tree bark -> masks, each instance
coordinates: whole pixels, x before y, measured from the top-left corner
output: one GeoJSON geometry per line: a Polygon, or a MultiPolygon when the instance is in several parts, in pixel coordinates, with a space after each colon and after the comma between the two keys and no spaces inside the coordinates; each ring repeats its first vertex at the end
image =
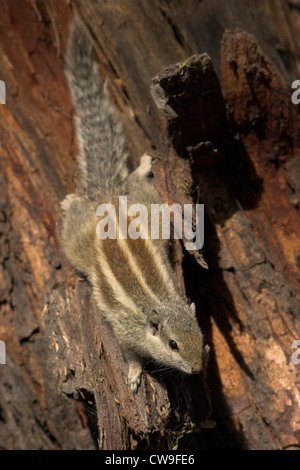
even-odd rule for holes
{"type": "Polygon", "coordinates": [[[0,105],[0,339],[6,343],[6,364],[0,364],[0,447],[7,449],[242,449],[300,448],[300,421],[299,366],[292,363],[292,342],[300,337],[299,284],[300,217],[299,108],[291,103],[291,83],[300,71],[299,51],[293,39],[300,29],[300,7],[298,1],[242,1],[190,0],[186,2],[154,0],[112,2],[85,0],[10,2],[0,0],[0,79],[6,83],[6,105],[0,105]],[[202,253],[188,252],[179,244],[175,249],[177,276],[189,296],[196,304],[199,321],[212,352],[204,375],[183,380],[176,376],[163,377],[148,367],[137,395],[133,397],[127,385],[127,366],[110,329],[95,306],[89,284],[74,273],[61,253],[59,239],[60,201],[76,187],[77,175],[73,109],[63,71],[63,58],[69,22],[76,10],[84,20],[93,39],[102,75],[109,77],[109,89],[127,133],[132,153],[132,168],[145,151],[157,155],[154,171],[157,188],[165,202],[197,202],[205,204],[205,241],[202,253]]]}

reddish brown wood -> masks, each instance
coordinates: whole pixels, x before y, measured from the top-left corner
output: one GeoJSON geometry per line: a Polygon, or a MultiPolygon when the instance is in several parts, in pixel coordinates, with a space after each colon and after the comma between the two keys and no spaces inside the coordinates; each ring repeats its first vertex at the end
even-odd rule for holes
{"type": "Polygon", "coordinates": [[[292,340],[300,338],[299,313],[299,109],[290,100],[292,80],[299,79],[299,49],[296,42],[300,23],[298,1],[242,0],[137,1],[108,2],[88,0],[11,2],[0,0],[0,77],[7,85],[7,105],[0,105],[0,337],[6,343],[7,365],[0,365],[0,447],[8,449],[174,448],[185,449],[248,448],[252,449],[299,448],[299,367],[291,362],[292,340]],[[153,373],[145,373],[139,394],[132,398],[126,384],[127,367],[108,327],[95,307],[88,284],[74,275],[61,253],[58,233],[61,199],[75,188],[77,177],[72,104],[63,71],[63,55],[68,34],[68,24],[76,9],[90,30],[97,51],[101,73],[108,76],[110,90],[128,134],[134,167],[144,151],[160,155],[155,170],[158,187],[165,201],[190,200],[192,195],[205,205],[205,242],[203,255],[210,269],[203,269],[194,257],[177,249],[177,270],[188,296],[196,302],[199,320],[212,350],[206,374],[214,413],[210,417],[210,400],[201,377],[184,383],[167,381],[153,373]],[[161,117],[150,93],[152,77],[165,77],[160,83],[179,118],[161,117]],[[204,52],[210,56],[209,76],[195,69],[199,82],[192,89],[186,59],[204,52]],[[167,86],[170,78],[183,95],[178,96],[167,86]],[[182,76],[168,67],[179,62],[184,70],[182,76]],[[202,126],[194,126],[196,116],[202,126]]]}

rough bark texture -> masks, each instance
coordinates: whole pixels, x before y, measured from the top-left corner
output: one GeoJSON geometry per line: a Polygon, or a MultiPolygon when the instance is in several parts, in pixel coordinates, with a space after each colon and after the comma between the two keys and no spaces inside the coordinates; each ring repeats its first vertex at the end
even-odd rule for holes
{"type": "Polygon", "coordinates": [[[259,449],[296,448],[300,446],[300,417],[299,366],[291,362],[293,340],[300,338],[299,270],[300,263],[299,108],[291,103],[291,83],[300,74],[299,36],[300,26],[300,5],[299,1],[261,0],[148,1],[144,0],[102,1],[32,1],[17,2],[0,0],[0,79],[6,83],[7,105],[0,105],[0,337],[6,343],[6,365],[0,365],[0,447],[7,449],[93,449],[152,448],[209,449],[240,448],[259,449]],[[206,377],[195,377],[184,380],[176,376],[160,377],[154,370],[145,372],[139,393],[133,397],[126,384],[127,366],[110,330],[97,310],[88,283],[74,273],[60,252],[58,228],[61,215],[59,203],[75,187],[77,179],[73,110],[63,71],[63,57],[68,31],[68,23],[77,9],[93,36],[102,74],[109,77],[109,87],[128,134],[134,167],[145,150],[158,156],[154,168],[157,187],[166,203],[195,201],[205,204],[205,242],[202,254],[188,253],[177,244],[175,251],[179,281],[185,285],[187,296],[196,302],[199,320],[211,349],[206,377]]]}

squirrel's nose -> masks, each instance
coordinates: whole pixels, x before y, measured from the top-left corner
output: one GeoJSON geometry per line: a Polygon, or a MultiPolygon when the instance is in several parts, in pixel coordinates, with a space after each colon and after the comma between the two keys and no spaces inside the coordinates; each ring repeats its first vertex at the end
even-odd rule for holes
{"type": "Polygon", "coordinates": [[[196,374],[200,372],[202,367],[201,368],[201,364],[199,363],[194,363],[192,367],[192,374],[196,374]]]}

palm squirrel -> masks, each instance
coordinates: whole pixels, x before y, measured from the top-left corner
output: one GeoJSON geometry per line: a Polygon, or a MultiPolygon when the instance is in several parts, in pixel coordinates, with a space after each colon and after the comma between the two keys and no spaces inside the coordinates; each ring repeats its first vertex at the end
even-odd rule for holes
{"type": "Polygon", "coordinates": [[[203,346],[203,337],[196,318],[194,303],[189,305],[177,288],[168,254],[168,240],[158,239],[129,238],[99,239],[95,233],[99,219],[95,212],[100,203],[110,203],[117,207],[119,195],[127,195],[128,204],[140,203],[149,208],[151,204],[162,202],[149,175],[151,171],[151,157],[144,155],[139,166],[134,172],[129,172],[127,161],[129,153],[121,124],[117,119],[116,112],[109,98],[106,85],[101,83],[98,67],[93,57],[93,47],[83,24],[77,17],[72,23],[67,46],[65,71],[75,108],[77,137],[79,149],[78,162],[82,180],[82,189],[79,195],[69,194],[62,202],[63,217],[61,235],[63,249],[68,259],[75,268],[86,275],[92,285],[97,304],[112,328],[115,336],[129,364],[128,383],[133,393],[137,392],[141,379],[143,359],[150,359],[161,366],[179,370],[188,374],[198,373],[202,370],[207,348],[203,346]]]}

